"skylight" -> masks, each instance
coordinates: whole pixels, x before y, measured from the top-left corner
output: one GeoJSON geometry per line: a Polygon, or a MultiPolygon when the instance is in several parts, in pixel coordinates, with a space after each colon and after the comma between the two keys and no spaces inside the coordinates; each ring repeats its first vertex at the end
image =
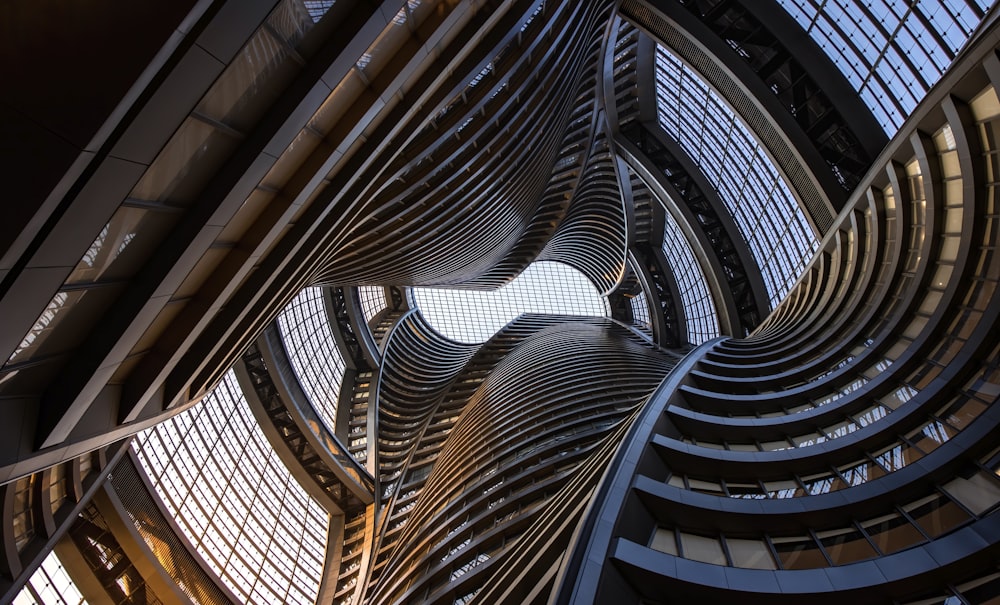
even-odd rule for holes
{"type": "Polygon", "coordinates": [[[760,269],[772,309],[789,292],[818,247],[815,233],[777,168],[742,118],[731,109],[700,76],[664,47],[657,45],[656,60],[657,99],[659,123],[699,167],[730,212],[760,269]]]}
{"type": "Polygon", "coordinates": [[[336,412],[341,385],[346,368],[342,353],[337,346],[325,305],[321,288],[311,286],[299,293],[277,318],[278,328],[292,368],[310,403],[330,433],[335,433],[336,412]]]}
{"type": "Polygon", "coordinates": [[[888,2],[884,0],[853,1],[801,0],[778,0],[778,4],[795,18],[837,66],[870,108],[888,135],[892,136],[930,88],[937,82],[976,28],[992,4],[991,0],[923,0],[919,2],[888,2]]]}
{"type": "Polygon", "coordinates": [[[217,574],[225,586],[245,602],[292,603],[307,605],[315,603],[322,579],[330,515],[309,494],[280,459],[255,418],[232,369],[217,386],[200,403],[137,435],[133,447],[139,462],[170,517],[175,519],[181,531],[213,573],[217,574]]]}
{"type": "Polygon", "coordinates": [[[513,281],[494,291],[480,291],[437,288],[410,288],[410,304],[418,309],[434,329],[447,338],[470,344],[484,342],[515,318],[524,313],[534,313],[581,316],[610,316],[610,310],[607,299],[601,296],[594,285],[580,272],[562,263],[541,261],[532,264],[513,281]]]}
{"type": "Polygon", "coordinates": [[[55,552],[51,551],[43,561],[38,569],[34,572],[18,595],[14,598],[13,605],[33,605],[37,603],[59,603],[71,605],[86,605],[87,602],[67,572],[63,564],[55,552]]]}
{"type": "Polygon", "coordinates": [[[716,308],[708,287],[707,280],[688,239],[684,235],[679,224],[669,212],[665,212],[664,221],[664,238],[662,244],[662,249],[675,277],[684,309],[688,343],[698,345],[720,335],[716,308]]]}

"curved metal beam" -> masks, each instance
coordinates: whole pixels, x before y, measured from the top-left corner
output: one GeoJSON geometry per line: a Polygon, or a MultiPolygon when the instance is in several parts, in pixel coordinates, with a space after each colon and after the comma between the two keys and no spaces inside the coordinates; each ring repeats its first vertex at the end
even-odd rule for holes
{"type": "Polygon", "coordinates": [[[374,502],[374,480],[337,439],[326,431],[325,426],[312,409],[296,378],[282,346],[276,329],[273,325],[248,349],[235,369],[242,388],[250,406],[272,444],[290,470],[300,478],[300,483],[332,511],[349,513],[374,502]]]}

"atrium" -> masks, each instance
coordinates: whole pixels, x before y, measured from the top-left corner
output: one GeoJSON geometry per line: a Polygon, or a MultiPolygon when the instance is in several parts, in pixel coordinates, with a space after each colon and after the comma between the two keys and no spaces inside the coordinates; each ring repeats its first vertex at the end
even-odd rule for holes
{"type": "Polygon", "coordinates": [[[0,542],[0,603],[601,604],[707,602],[936,605],[1000,603],[1000,162],[1000,24],[989,0],[177,0],[166,3],[114,0],[69,7],[44,0],[15,0],[0,7],[3,90],[0,137],[9,193],[0,234],[0,542]]]}

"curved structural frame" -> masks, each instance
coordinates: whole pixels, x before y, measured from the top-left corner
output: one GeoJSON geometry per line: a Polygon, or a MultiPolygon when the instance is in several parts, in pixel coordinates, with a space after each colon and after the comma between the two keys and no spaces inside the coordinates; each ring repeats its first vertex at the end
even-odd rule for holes
{"type": "MultiPolygon", "coordinates": [[[[738,3],[716,3],[628,0],[620,8],[623,14],[693,66],[748,122],[767,147],[820,233],[828,231],[832,220],[886,141],[870,110],[857,99],[843,75],[807,36],[795,36],[798,27],[772,23],[780,18],[771,16],[765,24],[755,14],[768,11],[755,5],[752,12],[738,3]],[[812,78],[825,82],[821,88],[812,78]]],[[[772,6],[771,13],[786,14],[777,6],[772,6]]]]}
{"type": "MultiPolygon", "coordinates": [[[[639,252],[647,259],[640,263],[649,266],[662,239],[663,211],[669,212],[684,230],[692,247],[701,252],[697,257],[711,293],[723,333],[745,335],[758,325],[769,309],[768,299],[755,262],[721,199],[682,150],[665,135],[657,122],[655,92],[638,86],[640,81],[654,81],[654,42],[629,23],[618,18],[615,22],[616,43],[608,47],[613,56],[606,58],[606,65],[614,68],[605,74],[606,95],[616,100],[607,110],[617,154],[627,167],[628,183],[622,182],[623,191],[632,196],[636,225],[632,254],[639,252]],[[656,197],[652,204],[647,197],[656,197]]],[[[670,339],[659,341],[668,346],[686,341],[677,330],[686,325],[684,306],[676,287],[661,279],[646,295],[652,300],[658,300],[670,328],[670,339]],[[663,298],[668,291],[673,295],[669,300],[663,298]]],[[[669,274],[670,270],[658,268],[652,274],[669,274]]],[[[621,178],[626,174],[619,168],[621,178]]]]}
{"type": "Polygon", "coordinates": [[[0,538],[3,542],[3,556],[0,579],[0,600],[9,601],[43,562],[43,554],[53,549],[106,479],[108,467],[113,467],[127,452],[130,440],[124,440],[61,464],[0,486],[0,496],[2,500],[0,538]]]}
{"type": "MultiPolygon", "coordinates": [[[[310,496],[308,489],[285,464],[254,415],[233,370],[201,405],[137,436],[134,449],[138,468],[155,491],[153,500],[166,510],[166,516],[175,519],[183,540],[218,579],[242,600],[271,600],[302,603],[313,602],[329,589],[324,568],[327,561],[330,526],[337,527],[320,501],[310,496]],[[285,533],[271,531],[280,525],[285,533]]],[[[152,542],[157,561],[166,553],[152,542]]]]}
{"type": "Polygon", "coordinates": [[[299,481],[305,486],[315,483],[321,490],[313,496],[325,501],[329,511],[347,513],[355,511],[374,501],[374,480],[315,415],[294,375],[280,342],[280,338],[273,329],[269,329],[244,354],[240,364],[235,368],[238,379],[250,406],[264,430],[278,433],[268,437],[272,443],[281,442],[288,448],[279,451],[289,468],[301,467],[309,476],[299,481]]]}
{"type": "MultiPolygon", "coordinates": [[[[26,197],[0,229],[0,397],[4,419],[0,449],[4,599],[54,550],[93,600],[136,598],[199,602],[256,601],[507,603],[662,597],[663,592],[706,600],[977,600],[1000,593],[997,568],[1000,371],[996,183],[1000,113],[1000,30],[994,20],[879,157],[880,137],[821,51],[781,13],[754,16],[745,0],[587,0],[420,1],[177,0],[122,31],[133,5],[106,3],[79,17],[98,63],[122,67],[77,87],[56,78],[12,79],[0,122],[25,138],[37,169],[9,183],[26,197]],[[793,265],[776,282],[731,203],[729,187],[758,183],[718,169],[685,136],[668,115],[682,110],[654,88],[663,55],[650,37],[616,12],[660,5],[656,23],[634,20],[681,51],[674,80],[698,85],[705,113],[723,110],[719,150],[749,145],[753,158],[774,158],[821,234],[820,250],[784,303],[769,311],[798,276],[793,265]],[[443,341],[406,306],[405,288],[416,283],[497,288],[541,255],[574,264],[609,290],[616,316],[649,326],[645,335],[612,320],[522,318],[481,348],[443,341]],[[346,370],[327,429],[307,404],[306,383],[288,369],[272,327],[277,314],[307,286],[319,287],[314,317],[327,320],[346,370]],[[714,301],[724,341],[709,340],[640,408],[676,360],[649,341],[682,348],[714,335],[693,299],[714,301]],[[132,455],[101,467],[90,452],[146,429],[132,455]],[[680,266],[692,261],[666,238],[680,230],[703,277],[680,266]],[[70,128],[38,90],[77,110],[70,128]],[[106,40],[135,43],[124,66],[106,40]],[[693,64],[735,109],[713,100],[693,64]],[[705,284],[692,298],[689,278],[705,284]]],[[[7,33],[19,57],[50,60],[24,39],[63,40],[58,20],[28,12],[34,21],[7,33]]],[[[76,77],[70,55],[36,72],[76,77]]],[[[905,14],[930,21],[925,1],[905,14]]]]}
{"type": "Polygon", "coordinates": [[[786,295],[815,250],[817,238],[806,214],[796,201],[787,182],[766,152],[760,137],[753,132],[746,121],[729,107],[704,79],[664,47],[657,44],[655,54],[657,117],[658,124],[668,135],[672,147],[684,150],[673,155],[689,162],[689,173],[701,175],[713,188],[724,205],[724,213],[732,218],[762,277],[771,309],[786,295]]]}
{"type": "Polygon", "coordinates": [[[1000,71],[995,32],[945,78],[946,87],[923,103],[906,134],[897,137],[845,209],[794,293],[748,338],[705,345],[648,409],[629,452],[623,452],[612,473],[620,479],[593,513],[603,524],[576,553],[580,571],[565,585],[560,602],[599,603],[657,598],[666,593],[687,598],[738,598],[753,602],[840,602],[846,598],[868,602],[920,600],[961,585],[972,591],[993,577],[999,545],[993,537],[1000,526],[996,395],[1000,392],[997,339],[1000,334],[1000,257],[996,256],[997,188],[986,176],[1000,118],[1000,71]]]}
{"type": "MultiPolygon", "coordinates": [[[[509,546],[516,543],[520,554],[553,539],[547,530],[532,530],[548,506],[576,506],[576,513],[563,519],[565,534],[530,565],[539,574],[555,566],[580,512],[580,499],[560,500],[576,472],[596,449],[606,456],[616,447],[614,442],[597,447],[622,420],[628,416],[676,361],[676,357],[651,345],[635,333],[609,320],[526,315],[516,320],[486,344],[454,378],[441,406],[459,415],[446,426],[434,422],[435,432],[421,437],[423,444],[407,466],[419,465],[398,490],[396,506],[407,512],[379,583],[367,597],[372,601],[450,602],[501,585],[489,580],[490,570],[503,565],[509,546]],[[615,367],[631,375],[627,386],[609,389],[608,370],[615,367]],[[570,393],[558,387],[569,383],[575,385],[570,393]]],[[[596,464],[586,481],[591,487],[599,477],[603,464],[596,464]]],[[[518,581],[525,590],[535,585],[528,581],[518,581]]],[[[389,517],[399,523],[400,516],[393,511],[389,517]]]]}
{"type": "Polygon", "coordinates": [[[694,232],[703,249],[711,250],[713,254],[702,257],[703,271],[706,276],[714,276],[710,280],[717,308],[727,310],[719,317],[728,317],[731,326],[739,326],[736,335],[744,335],[756,328],[769,309],[768,297],[755,262],[746,246],[721,203],[710,203],[715,191],[706,183],[701,183],[697,172],[688,172],[678,160],[678,156],[671,152],[659,130],[649,130],[634,124],[624,136],[631,136],[630,142],[620,146],[624,157],[646,187],[661,192],[655,197],[670,201],[663,203],[675,212],[674,217],[681,224],[699,226],[694,232]]]}

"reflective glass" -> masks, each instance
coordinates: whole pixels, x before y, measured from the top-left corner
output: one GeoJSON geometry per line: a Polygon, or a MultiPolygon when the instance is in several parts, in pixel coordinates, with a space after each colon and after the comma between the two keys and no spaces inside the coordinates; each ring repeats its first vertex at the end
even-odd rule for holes
{"type": "Polygon", "coordinates": [[[690,559],[716,565],[726,565],[727,561],[718,538],[715,537],[703,536],[681,532],[680,534],[682,547],[684,551],[684,557],[690,559]]]}
{"type": "Polygon", "coordinates": [[[862,534],[852,527],[849,528],[826,532],[819,532],[818,537],[834,565],[842,565],[856,561],[876,557],[876,552],[862,534]]]}
{"type": "Polygon", "coordinates": [[[31,357],[53,331],[63,317],[62,312],[69,308],[75,300],[82,296],[84,292],[58,292],[49,303],[35,323],[9,358],[6,363],[10,363],[31,357]]]}
{"type": "Polygon", "coordinates": [[[995,507],[1000,501],[1000,478],[994,473],[980,471],[966,478],[959,476],[945,484],[943,488],[947,493],[973,513],[980,516],[985,512],[995,507]]]}
{"type": "Polygon", "coordinates": [[[676,540],[674,530],[667,528],[658,527],[655,531],[650,543],[650,548],[662,552],[672,555],[677,556],[676,540]]]}
{"type": "Polygon", "coordinates": [[[828,562],[814,541],[810,536],[799,536],[797,537],[777,537],[772,539],[772,543],[780,561],[783,569],[810,569],[828,566],[828,562]]]}
{"type": "Polygon", "coordinates": [[[310,15],[310,16],[314,22],[318,22],[334,4],[336,0],[304,0],[302,3],[310,15]]]}
{"type": "Polygon", "coordinates": [[[753,569],[776,569],[776,565],[770,552],[765,542],[761,540],[740,539],[726,537],[726,543],[734,566],[753,569]]]}
{"type": "Polygon", "coordinates": [[[951,530],[970,519],[969,515],[943,494],[935,494],[903,507],[913,519],[931,538],[935,538],[951,530]]]}

